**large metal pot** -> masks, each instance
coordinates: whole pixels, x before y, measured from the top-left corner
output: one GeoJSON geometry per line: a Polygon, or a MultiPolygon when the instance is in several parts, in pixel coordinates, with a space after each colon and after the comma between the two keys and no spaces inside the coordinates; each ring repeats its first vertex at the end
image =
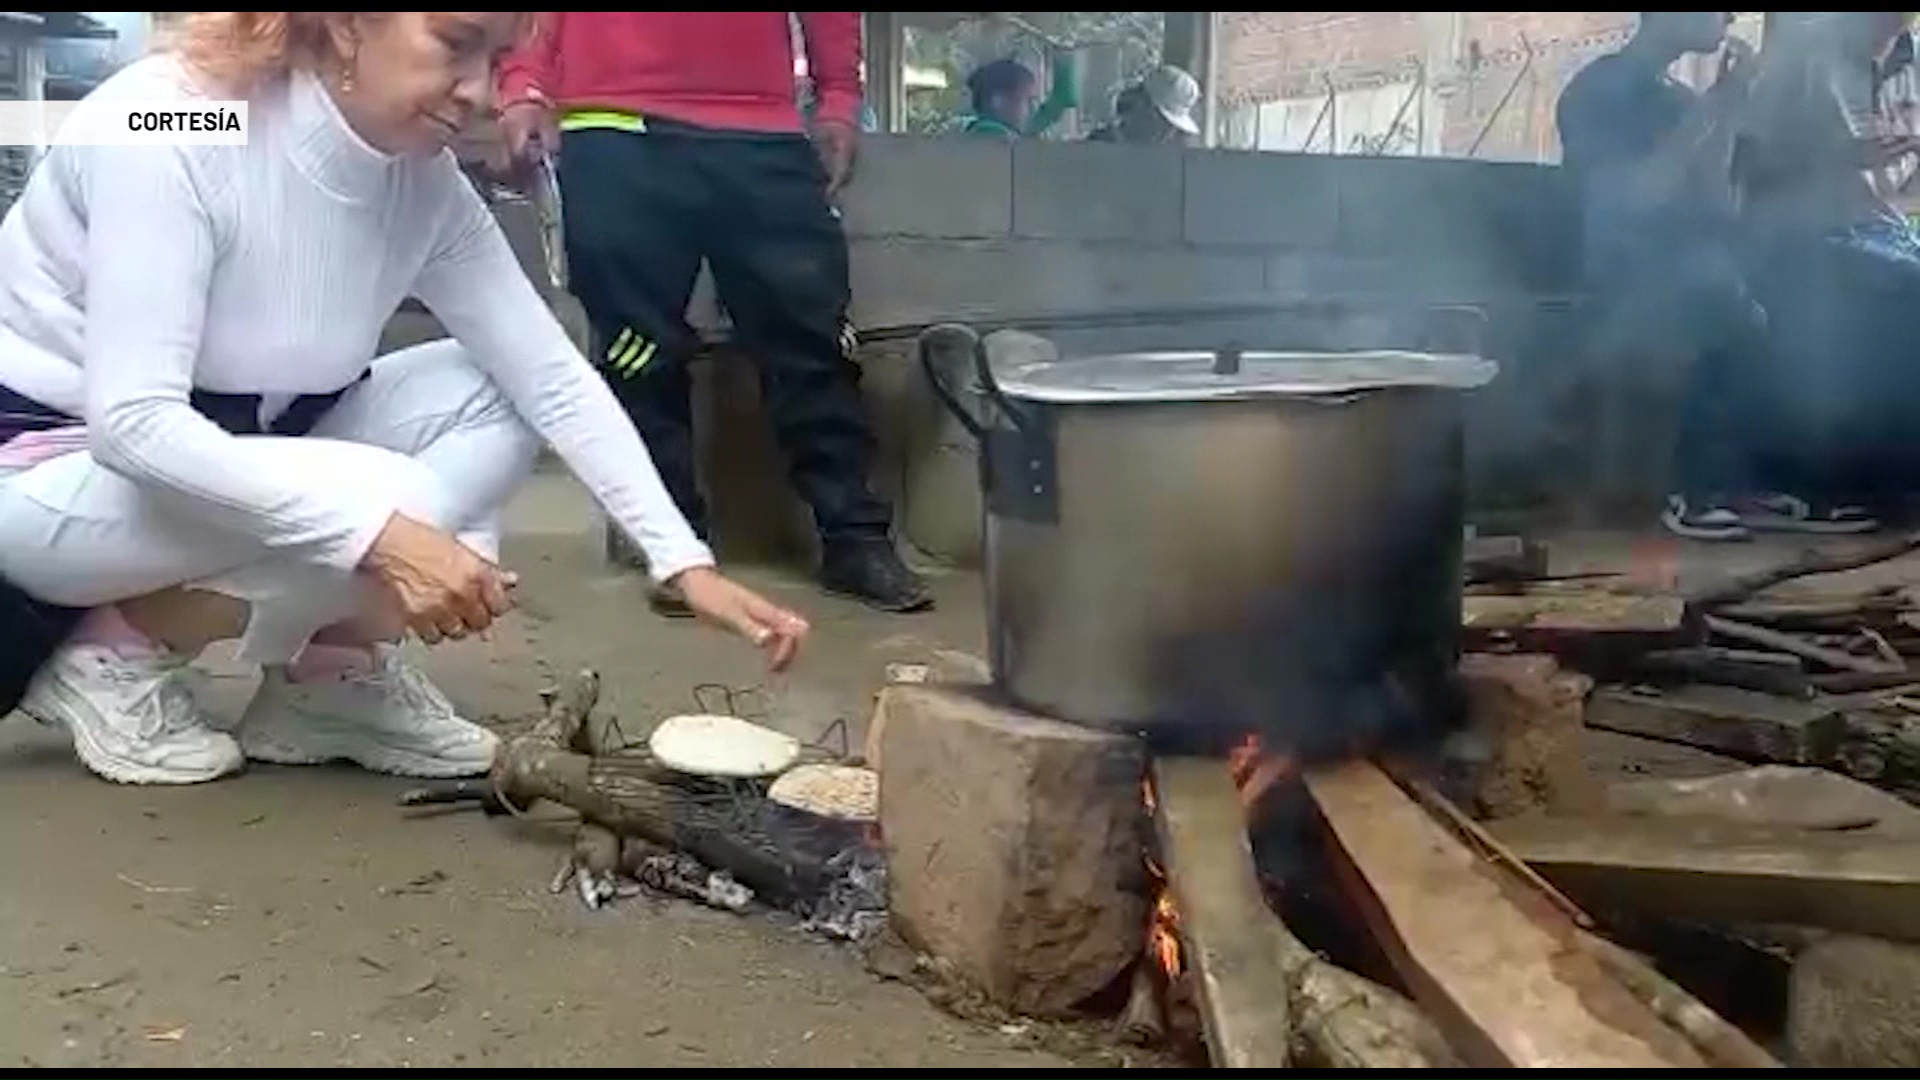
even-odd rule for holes
{"type": "Polygon", "coordinates": [[[1044,339],[1007,331],[980,340],[962,327],[940,327],[922,336],[921,360],[936,393],[980,439],[990,660],[998,686],[1022,708],[1089,725],[1166,734],[1201,725],[1244,734],[1277,724],[1322,728],[1377,724],[1393,700],[1419,711],[1432,688],[1450,684],[1457,657],[1465,503],[1462,391],[1486,384],[1497,368],[1478,354],[1478,312],[1471,312],[1470,342],[1422,352],[1309,353],[1223,350],[1059,358],[1044,339]],[[956,357],[971,357],[970,386],[957,386],[956,357]]]}

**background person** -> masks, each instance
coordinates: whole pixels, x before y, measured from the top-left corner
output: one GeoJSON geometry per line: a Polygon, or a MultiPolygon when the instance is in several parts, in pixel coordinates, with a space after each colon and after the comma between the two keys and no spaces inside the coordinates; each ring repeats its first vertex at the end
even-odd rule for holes
{"type": "Polygon", "coordinates": [[[1033,71],[1015,59],[1007,58],[993,60],[975,69],[966,79],[971,111],[959,121],[958,130],[965,134],[995,137],[1009,140],[1038,137],[1053,129],[1078,103],[1078,72],[1070,53],[1059,49],[1049,59],[1053,79],[1043,101],[1039,92],[1039,82],[1033,71]]]}
{"type": "Polygon", "coordinates": [[[1128,143],[1138,145],[1184,144],[1201,131],[1193,114],[1202,96],[1197,81],[1181,68],[1162,65],[1143,79],[1126,87],[1115,99],[1115,120],[1088,133],[1087,141],[1128,143]]]}
{"type": "MultiPolygon", "coordinates": [[[[592,354],[651,450],[677,506],[704,536],[708,514],[697,480],[692,426],[690,365],[701,347],[684,316],[701,263],[706,261],[738,341],[760,369],[762,393],[794,487],[810,506],[823,543],[819,580],[826,589],[896,613],[932,607],[926,584],[901,561],[891,538],[892,511],[868,483],[876,446],[853,358],[847,241],[832,198],[852,173],[862,101],[860,12],[799,13],[816,105],[811,142],[796,98],[792,33],[787,12],[548,12],[536,39],[507,59],[501,74],[502,129],[509,157],[521,166],[557,149],[570,285],[592,324],[592,354]]],[[[655,608],[675,614],[675,597],[655,596],[655,608]]]]}

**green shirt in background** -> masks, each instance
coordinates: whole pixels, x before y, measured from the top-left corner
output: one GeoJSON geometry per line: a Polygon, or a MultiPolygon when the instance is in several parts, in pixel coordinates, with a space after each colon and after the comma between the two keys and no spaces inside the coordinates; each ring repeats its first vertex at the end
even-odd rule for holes
{"type": "Polygon", "coordinates": [[[1011,140],[1023,137],[1039,137],[1059,123],[1067,112],[1079,106],[1077,67],[1073,54],[1062,52],[1051,57],[1051,84],[1046,98],[1039,104],[1023,129],[1017,129],[994,118],[976,115],[965,116],[960,122],[959,129],[964,134],[992,136],[1011,140]]]}

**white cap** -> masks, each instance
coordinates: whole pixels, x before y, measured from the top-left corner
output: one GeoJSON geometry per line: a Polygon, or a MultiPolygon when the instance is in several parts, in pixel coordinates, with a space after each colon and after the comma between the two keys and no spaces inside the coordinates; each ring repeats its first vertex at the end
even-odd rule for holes
{"type": "Polygon", "coordinates": [[[1159,67],[1148,74],[1141,84],[1147,96],[1170,125],[1188,134],[1197,134],[1200,128],[1192,115],[1200,100],[1201,90],[1195,78],[1180,68],[1168,65],[1159,67]]]}

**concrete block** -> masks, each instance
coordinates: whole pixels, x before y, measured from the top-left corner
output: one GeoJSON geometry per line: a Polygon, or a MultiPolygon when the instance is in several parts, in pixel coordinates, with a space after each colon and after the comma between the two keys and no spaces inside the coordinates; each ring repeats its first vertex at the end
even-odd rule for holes
{"type": "Polygon", "coordinates": [[[1470,703],[1468,730],[1453,741],[1448,772],[1457,799],[1477,816],[1490,819],[1513,816],[1533,809],[1573,813],[1595,807],[1599,795],[1587,770],[1584,749],[1584,700],[1593,683],[1587,676],[1563,670],[1552,656],[1467,654],[1459,669],[1470,703]]]}
{"type": "Polygon", "coordinates": [[[861,241],[852,248],[855,319],[863,328],[992,315],[999,317],[1175,306],[1184,303],[1264,299],[1265,259],[1257,252],[1206,251],[1127,244],[1095,244],[1037,240],[949,241],[898,238],[861,241]]]}
{"type": "Polygon", "coordinates": [[[1176,244],[1182,239],[1182,152],[1176,148],[1028,140],[1015,145],[1013,153],[1013,232],[1018,236],[1043,239],[1113,241],[1176,244]]]}
{"type": "Polygon", "coordinates": [[[869,136],[863,139],[856,174],[841,200],[846,226],[851,236],[997,237],[1006,235],[1012,226],[1013,188],[1012,148],[1002,141],[981,139],[931,139],[901,136],[869,136]]]}
{"type": "Polygon", "coordinates": [[[1143,753],[1136,740],[1002,708],[980,692],[953,687],[894,685],[881,693],[881,826],[887,851],[893,923],[910,943],[948,964],[1005,1007],[1037,1016],[1062,1015],[1109,985],[1142,954],[1148,909],[1144,862],[1143,753]]]}
{"type": "Polygon", "coordinates": [[[1190,151],[1184,155],[1184,234],[1188,244],[1314,248],[1332,248],[1337,234],[1341,159],[1317,155],[1227,151],[1190,151]]]}
{"type": "Polygon", "coordinates": [[[1436,282],[1460,274],[1504,282],[1510,290],[1562,288],[1578,278],[1577,217],[1566,200],[1557,168],[1530,164],[1398,157],[1340,157],[1338,249],[1347,253],[1394,257],[1436,282]]]}
{"type": "Polygon", "coordinates": [[[1920,946],[1846,935],[1830,935],[1817,940],[1796,957],[1789,982],[1787,1038],[1790,1062],[1796,1067],[1813,1070],[1845,1070],[1920,1067],[1920,1026],[1913,1021],[1920,1012],[1920,946]]]}
{"type": "Polygon", "coordinates": [[[1484,254],[1464,250],[1445,259],[1343,252],[1275,251],[1268,256],[1266,275],[1269,290],[1280,296],[1373,298],[1378,303],[1415,304],[1484,303],[1497,297],[1517,295],[1522,287],[1511,271],[1484,254]]]}

